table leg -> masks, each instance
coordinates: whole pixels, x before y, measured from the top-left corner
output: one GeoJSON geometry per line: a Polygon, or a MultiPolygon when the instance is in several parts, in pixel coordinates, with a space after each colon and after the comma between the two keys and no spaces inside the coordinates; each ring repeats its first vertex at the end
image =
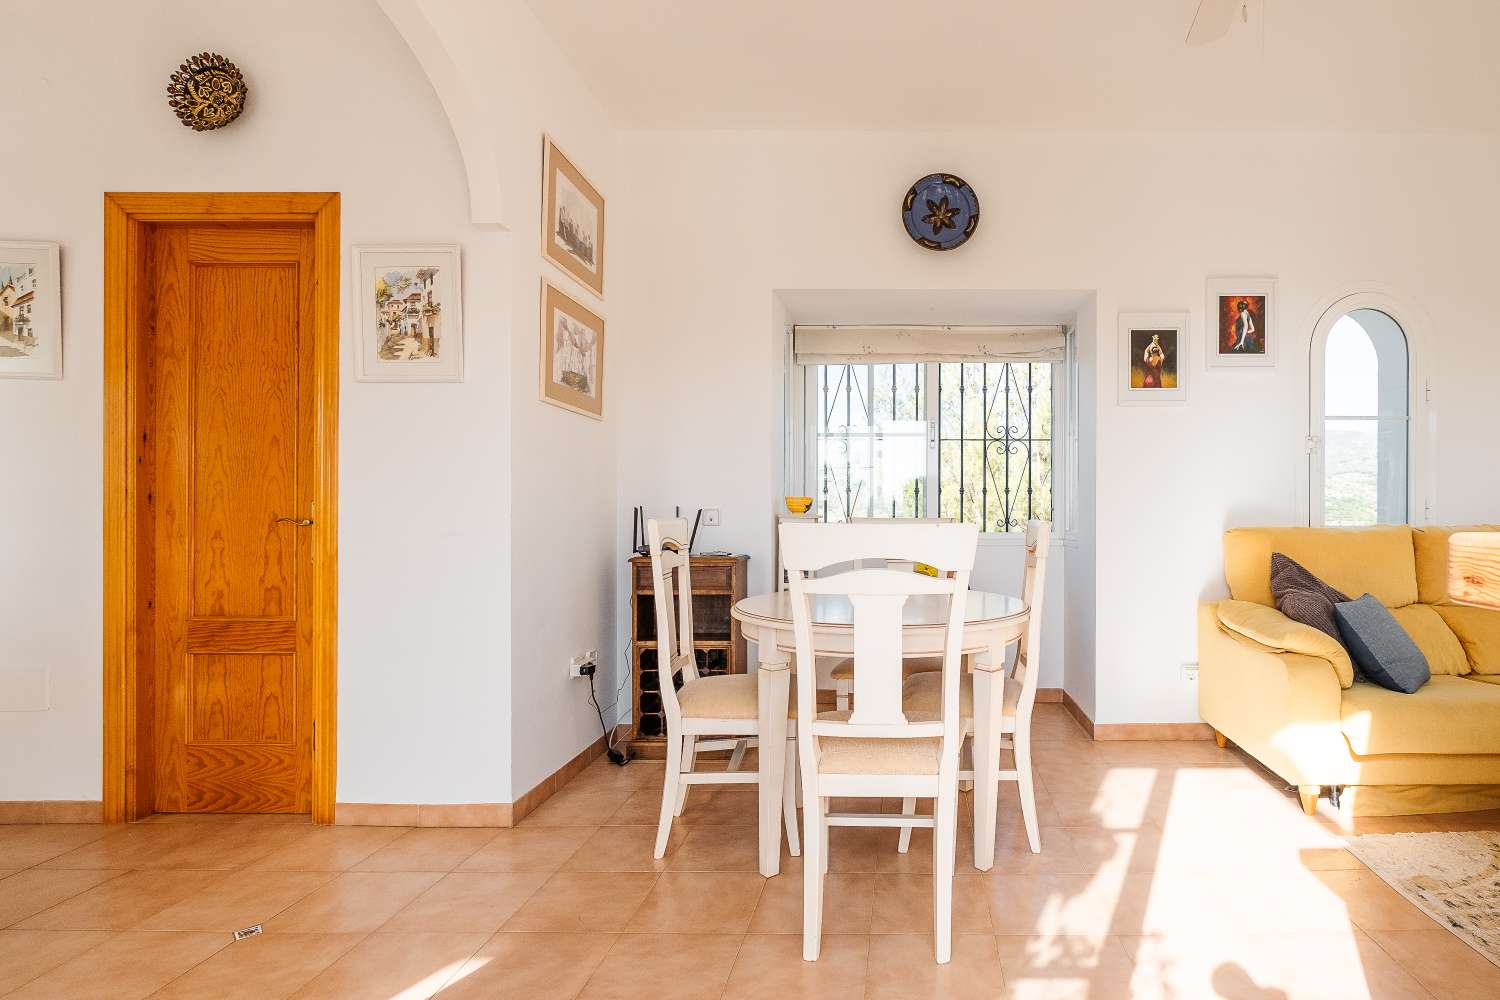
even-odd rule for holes
{"type": "Polygon", "coordinates": [[[774,642],[757,643],[760,657],[760,673],[758,681],[759,750],[758,755],[758,801],[759,871],[765,878],[779,874],[783,812],[782,807],[788,715],[787,710],[791,673],[788,655],[774,648],[774,642]]]}
{"type": "Polygon", "coordinates": [[[990,870],[994,863],[1001,725],[1004,690],[1004,648],[976,657],[973,679],[973,761],[975,780],[973,796],[974,807],[975,867],[982,871],[990,870]]]}

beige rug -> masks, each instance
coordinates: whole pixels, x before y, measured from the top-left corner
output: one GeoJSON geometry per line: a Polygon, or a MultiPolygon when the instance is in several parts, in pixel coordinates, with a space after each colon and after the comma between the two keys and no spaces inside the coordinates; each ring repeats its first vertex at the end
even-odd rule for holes
{"type": "Polygon", "coordinates": [[[1461,938],[1496,965],[1500,967],[1500,832],[1403,833],[1349,837],[1349,850],[1403,896],[1461,938]]]}

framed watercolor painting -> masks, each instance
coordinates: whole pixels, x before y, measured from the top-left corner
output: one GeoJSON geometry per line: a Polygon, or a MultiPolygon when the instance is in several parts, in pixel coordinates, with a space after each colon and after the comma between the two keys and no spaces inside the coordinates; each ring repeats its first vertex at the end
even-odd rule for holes
{"type": "Polygon", "coordinates": [[[545,257],[585,286],[602,300],[604,294],[605,200],[549,137],[544,136],[542,245],[545,257]]]}
{"type": "Polygon", "coordinates": [[[415,382],[460,381],[464,379],[460,249],[456,244],[413,246],[357,246],[352,248],[357,380],[364,381],[404,381],[415,382]]]}
{"type": "Polygon", "coordinates": [[[1119,314],[1119,402],[1123,404],[1173,403],[1186,401],[1189,353],[1188,316],[1187,312],[1142,312],[1119,314]]]}
{"type": "Polygon", "coordinates": [[[540,359],[540,394],[543,401],[598,419],[602,419],[605,353],[605,325],[603,319],[543,278],[542,293],[540,359]]]}
{"type": "Polygon", "coordinates": [[[62,378],[62,346],[59,245],[51,242],[18,242],[0,241],[0,378],[57,379],[62,378]]]}
{"type": "Polygon", "coordinates": [[[1274,352],[1279,334],[1275,309],[1275,279],[1268,277],[1210,278],[1207,282],[1205,313],[1207,331],[1206,358],[1210,367],[1265,367],[1274,365],[1274,352]]]}

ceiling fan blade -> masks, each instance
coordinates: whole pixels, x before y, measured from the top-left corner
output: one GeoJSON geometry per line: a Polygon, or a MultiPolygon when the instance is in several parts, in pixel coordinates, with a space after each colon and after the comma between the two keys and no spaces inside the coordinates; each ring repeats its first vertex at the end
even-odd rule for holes
{"type": "Polygon", "coordinates": [[[1186,44],[1191,45],[1204,45],[1224,37],[1230,29],[1236,8],[1240,6],[1242,0],[1200,0],[1186,37],[1186,44]]]}

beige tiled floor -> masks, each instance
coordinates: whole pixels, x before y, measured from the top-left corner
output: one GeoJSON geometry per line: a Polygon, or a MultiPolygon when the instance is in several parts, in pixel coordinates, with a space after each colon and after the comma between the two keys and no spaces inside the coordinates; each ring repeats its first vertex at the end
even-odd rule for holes
{"type": "MultiPolygon", "coordinates": [[[[1500,971],[1399,897],[1344,849],[1331,814],[1308,820],[1275,780],[1209,743],[1092,744],[1055,705],[1038,708],[1036,757],[1044,851],[1029,853],[1012,794],[1004,794],[993,872],[972,870],[972,836],[960,837],[953,962],[938,968],[930,955],[930,833],[918,830],[910,855],[896,854],[893,831],[834,830],[822,959],[806,964],[800,954],[800,860],[785,858],[783,876],[767,881],[756,873],[754,792],[745,788],[694,789],[663,862],[650,858],[659,799],[660,765],[593,766],[515,830],[320,828],[281,819],[160,817],[128,827],[0,826],[0,995],[21,997],[180,998],[580,998],[983,998],[1242,997],[1251,998],[1500,997],[1500,971]],[[260,922],[265,933],[233,944],[229,930],[260,922]]],[[[1359,832],[1500,827],[1500,815],[1359,820],[1359,832]]]]}

